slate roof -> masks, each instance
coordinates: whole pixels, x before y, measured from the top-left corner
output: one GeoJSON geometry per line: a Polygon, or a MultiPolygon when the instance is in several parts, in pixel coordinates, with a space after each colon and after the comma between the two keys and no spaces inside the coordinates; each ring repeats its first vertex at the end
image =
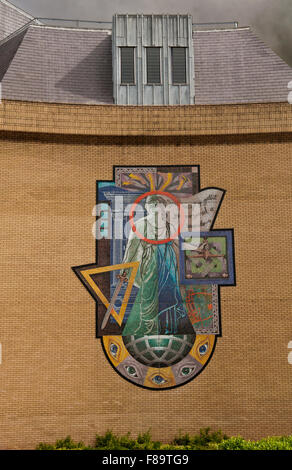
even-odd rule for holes
{"type": "Polygon", "coordinates": [[[96,104],[113,104],[112,79],[111,36],[108,31],[100,30],[91,31],[35,26],[30,26],[2,81],[2,99],[9,99],[31,101],[73,103],[96,104]]]}
{"type": "Polygon", "coordinates": [[[250,28],[239,28],[233,30],[207,31],[194,32],[193,39],[195,58],[195,104],[261,103],[261,102],[286,102],[288,93],[287,86],[292,77],[292,68],[287,64],[262,41],[256,36],[250,28]]]}
{"type": "Polygon", "coordinates": [[[24,26],[24,27],[20,28],[16,34],[10,35],[5,43],[1,44],[0,42],[0,83],[8,69],[10,64],[22,41],[27,31],[28,27],[24,26]]]}
{"type": "MultiPolygon", "coordinates": [[[[35,25],[30,24],[22,30],[18,30],[12,38],[0,43],[0,81],[2,77],[2,95],[3,99],[46,102],[86,104],[113,104],[112,79],[111,31],[66,28],[35,25]]],[[[279,102],[287,102],[287,83],[292,80],[292,69],[256,36],[250,28],[238,28],[229,30],[194,31],[193,36],[195,67],[195,104],[217,104],[279,102]]],[[[31,20],[14,10],[8,16],[8,20],[0,22],[1,31],[9,32],[17,26],[26,24],[31,20]]],[[[7,7],[5,0],[0,0],[0,11],[7,7]]]]}
{"type": "Polygon", "coordinates": [[[33,19],[33,17],[19,9],[10,3],[5,0],[0,0],[0,41],[12,33],[20,28],[33,19]]]}

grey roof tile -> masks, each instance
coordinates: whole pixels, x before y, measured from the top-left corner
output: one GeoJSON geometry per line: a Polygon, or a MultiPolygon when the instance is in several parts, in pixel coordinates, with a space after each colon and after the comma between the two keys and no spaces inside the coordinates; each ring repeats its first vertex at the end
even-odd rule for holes
{"type": "Polygon", "coordinates": [[[31,16],[20,10],[8,2],[4,0],[0,0],[0,41],[12,33],[20,28],[33,19],[31,16]]]}
{"type": "Polygon", "coordinates": [[[56,28],[30,27],[3,80],[3,98],[32,101],[96,104],[113,104],[112,87],[111,36],[105,31],[97,31],[75,30],[56,28]]]}
{"type": "Polygon", "coordinates": [[[288,83],[292,78],[292,69],[263,42],[256,36],[250,28],[241,28],[227,31],[200,31],[194,32],[193,37],[195,60],[195,104],[214,104],[272,102],[283,102],[287,101],[288,92],[287,87],[288,83]]]}
{"type": "Polygon", "coordinates": [[[1,82],[11,62],[21,43],[26,33],[27,29],[28,28],[20,29],[19,33],[12,36],[6,41],[0,45],[0,82],[1,82]]]}

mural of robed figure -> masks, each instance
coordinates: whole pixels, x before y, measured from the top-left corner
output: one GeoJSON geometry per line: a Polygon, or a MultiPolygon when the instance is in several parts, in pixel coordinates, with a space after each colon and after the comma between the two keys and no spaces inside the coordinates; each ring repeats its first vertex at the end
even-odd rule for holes
{"type": "MultiPolygon", "coordinates": [[[[124,256],[123,263],[140,261],[139,269],[134,283],[139,289],[122,334],[123,336],[130,335],[142,336],[147,335],[162,335],[195,334],[193,327],[188,317],[179,288],[177,259],[173,244],[174,240],[167,241],[175,230],[171,232],[171,225],[166,216],[165,210],[158,210],[167,204],[165,199],[157,195],[150,195],[146,198],[145,207],[147,215],[135,222],[135,231],[131,230],[124,256]],[[159,240],[163,243],[155,244],[151,243],[143,238],[150,240],[159,240]]],[[[126,278],[128,274],[126,269],[120,273],[121,278],[126,278]]]]}

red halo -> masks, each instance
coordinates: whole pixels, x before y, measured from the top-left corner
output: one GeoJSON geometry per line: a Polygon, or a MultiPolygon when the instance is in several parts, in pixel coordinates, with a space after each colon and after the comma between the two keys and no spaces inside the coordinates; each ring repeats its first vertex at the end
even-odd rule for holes
{"type": "Polygon", "coordinates": [[[185,216],[183,209],[179,200],[174,196],[170,193],[161,191],[151,191],[143,194],[138,197],[134,202],[130,210],[129,214],[129,218],[132,229],[137,235],[140,239],[148,243],[157,245],[159,244],[163,244],[167,243],[171,241],[178,236],[182,229],[184,224],[185,216]],[[181,222],[177,230],[173,236],[166,239],[160,240],[152,240],[145,237],[138,231],[134,223],[133,216],[134,218],[134,212],[137,205],[140,201],[146,197],[152,195],[154,195],[157,194],[170,198],[178,206],[181,218],[181,222]]]}

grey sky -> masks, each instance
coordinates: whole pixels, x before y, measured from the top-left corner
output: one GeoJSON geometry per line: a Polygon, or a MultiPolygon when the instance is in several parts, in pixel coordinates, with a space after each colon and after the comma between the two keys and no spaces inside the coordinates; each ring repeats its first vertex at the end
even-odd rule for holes
{"type": "Polygon", "coordinates": [[[11,0],[12,3],[36,17],[49,17],[60,18],[109,21],[114,13],[189,13],[193,15],[193,19],[195,23],[204,22],[238,21],[241,26],[251,25],[256,33],[285,60],[292,66],[292,0],[26,0],[11,0]]]}

